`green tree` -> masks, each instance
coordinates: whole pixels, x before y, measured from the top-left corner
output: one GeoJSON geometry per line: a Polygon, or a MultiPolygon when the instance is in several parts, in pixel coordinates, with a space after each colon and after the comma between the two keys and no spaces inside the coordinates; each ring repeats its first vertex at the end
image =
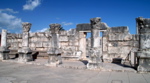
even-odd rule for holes
{"type": "Polygon", "coordinates": [[[62,27],[60,27],[60,31],[64,31],[66,30],[62,27]]]}

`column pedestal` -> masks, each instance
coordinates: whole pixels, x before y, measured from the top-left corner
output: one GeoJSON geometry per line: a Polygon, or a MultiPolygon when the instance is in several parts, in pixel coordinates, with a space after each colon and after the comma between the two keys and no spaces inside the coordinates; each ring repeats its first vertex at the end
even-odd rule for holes
{"type": "Polygon", "coordinates": [[[33,61],[32,54],[32,52],[30,48],[28,47],[24,47],[18,50],[18,52],[19,55],[18,62],[26,62],[33,61]]]}

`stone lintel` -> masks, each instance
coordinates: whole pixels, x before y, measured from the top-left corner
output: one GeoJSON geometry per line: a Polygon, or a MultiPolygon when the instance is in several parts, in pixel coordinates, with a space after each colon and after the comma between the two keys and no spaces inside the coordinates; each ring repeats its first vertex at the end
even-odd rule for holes
{"type": "Polygon", "coordinates": [[[127,26],[120,26],[116,27],[111,27],[109,31],[111,33],[124,33],[129,32],[129,30],[127,26]]]}

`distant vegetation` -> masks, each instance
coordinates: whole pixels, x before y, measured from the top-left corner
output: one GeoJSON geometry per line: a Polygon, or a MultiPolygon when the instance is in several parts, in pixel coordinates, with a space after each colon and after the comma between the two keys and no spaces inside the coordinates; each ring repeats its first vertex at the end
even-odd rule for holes
{"type": "MultiPolygon", "coordinates": [[[[60,31],[64,31],[66,30],[62,27],[60,27],[60,31]]],[[[48,32],[50,29],[51,28],[47,28],[44,32],[48,32]]]]}

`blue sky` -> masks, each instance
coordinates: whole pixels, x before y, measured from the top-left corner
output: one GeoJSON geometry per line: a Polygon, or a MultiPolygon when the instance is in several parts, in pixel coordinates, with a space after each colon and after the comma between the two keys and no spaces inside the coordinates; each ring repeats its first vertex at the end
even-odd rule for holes
{"type": "Polygon", "coordinates": [[[21,22],[28,22],[32,23],[31,32],[36,32],[43,31],[47,28],[49,28],[49,24],[54,23],[60,23],[65,30],[68,30],[72,28],[76,28],[76,25],[82,23],[90,23],[90,18],[99,17],[101,17],[103,23],[104,21],[109,27],[122,26],[128,26],[131,34],[135,34],[136,33],[136,29],[135,18],[141,16],[145,18],[150,18],[150,0],[0,0],[0,30],[3,29],[7,29],[9,32],[14,33],[20,33],[22,30],[21,22]]]}

